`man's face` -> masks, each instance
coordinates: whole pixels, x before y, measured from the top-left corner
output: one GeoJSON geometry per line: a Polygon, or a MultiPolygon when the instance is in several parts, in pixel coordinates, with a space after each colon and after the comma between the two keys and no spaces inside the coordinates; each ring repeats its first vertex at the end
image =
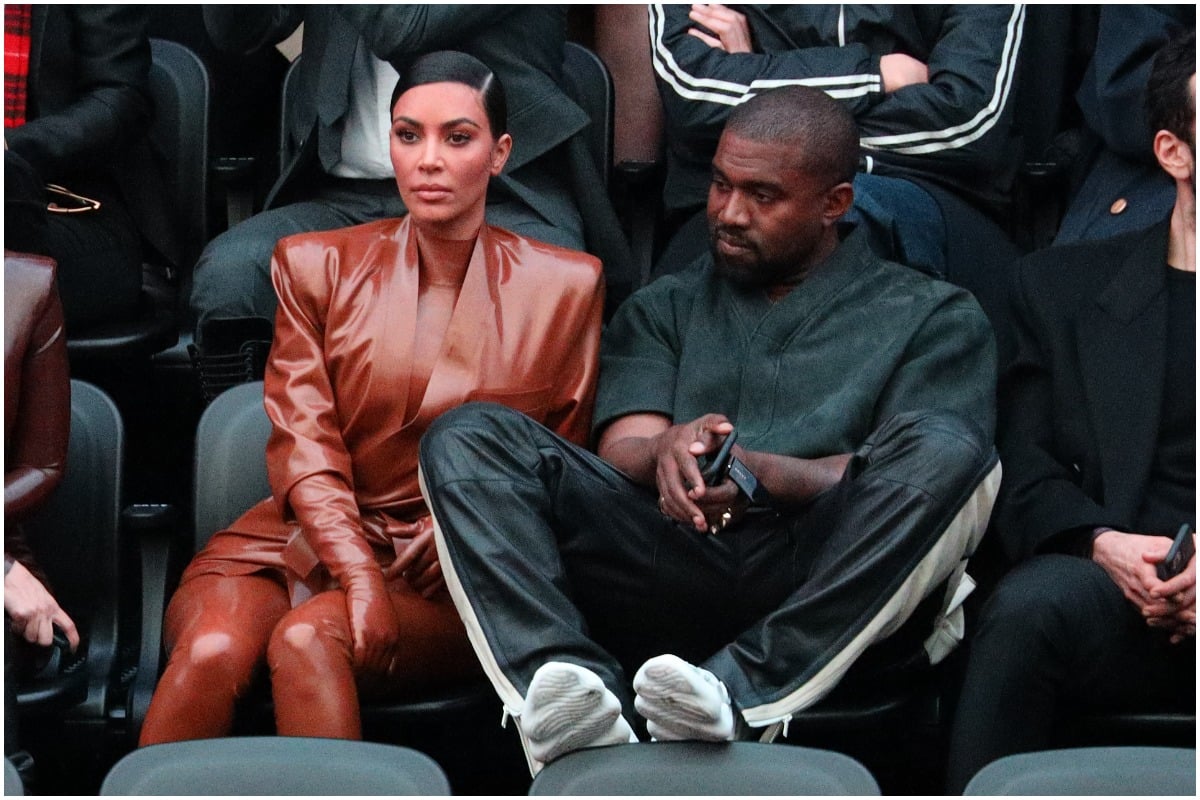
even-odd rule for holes
{"type": "Polygon", "coordinates": [[[828,183],[794,166],[801,162],[794,144],[752,141],[729,133],[722,135],[713,163],[713,175],[708,197],[707,213],[712,250],[717,272],[738,285],[765,287],[779,284],[802,273],[829,254],[834,219],[828,219],[828,183]]]}

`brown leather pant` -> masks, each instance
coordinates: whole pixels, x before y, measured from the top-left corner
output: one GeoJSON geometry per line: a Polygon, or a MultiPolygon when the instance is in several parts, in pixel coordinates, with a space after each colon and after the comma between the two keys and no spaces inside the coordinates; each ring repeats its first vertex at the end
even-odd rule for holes
{"type": "Polygon", "coordinates": [[[399,655],[391,676],[362,674],[354,666],[345,595],[340,588],[317,595],[291,609],[286,588],[273,572],[243,576],[199,575],[184,582],[171,600],[166,617],[165,640],[169,655],[168,666],[156,689],[140,737],[140,745],[228,735],[233,725],[235,703],[249,690],[256,671],[265,659],[270,671],[277,732],[281,735],[361,739],[359,692],[383,697],[482,674],[455,608],[445,592],[428,601],[404,585],[389,593],[401,623],[399,655]]]}

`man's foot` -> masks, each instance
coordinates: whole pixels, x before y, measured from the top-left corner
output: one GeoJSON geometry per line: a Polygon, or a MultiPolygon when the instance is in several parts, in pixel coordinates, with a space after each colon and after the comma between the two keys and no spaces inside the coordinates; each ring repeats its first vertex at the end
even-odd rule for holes
{"type": "Polygon", "coordinates": [[[716,676],[673,655],[666,654],[652,658],[643,664],[634,678],[633,686],[636,692],[635,707],[647,720],[649,732],[654,739],[661,741],[688,740],[729,741],[734,738],[735,729],[733,712],[728,691],[716,676]]]}
{"type": "Polygon", "coordinates": [[[628,743],[636,740],[631,727],[622,716],[620,702],[596,674],[585,668],[565,662],[548,662],[538,669],[530,684],[518,723],[525,737],[530,755],[535,761],[545,764],[568,752],[587,747],[628,743]]]}

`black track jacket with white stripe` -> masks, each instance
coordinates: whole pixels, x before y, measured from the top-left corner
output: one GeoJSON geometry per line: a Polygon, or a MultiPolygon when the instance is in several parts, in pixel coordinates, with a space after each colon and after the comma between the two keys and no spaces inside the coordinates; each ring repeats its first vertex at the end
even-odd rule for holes
{"type": "Polygon", "coordinates": [[[754,53],[728,54],[687,33],[695,24],[688,17],[690,5],[650,5],[650,34],[653,64],[666,115],[668,174],[665,201],[670,210],[704,205],[716,143],[730,109],[757,93],[778,86],[800,84],[819,88],[848,105],[860,128],[864,168],[874,173],[934,182],[968,199],[987,205],[1002,201],[1010,187],[1017,154],[1011,128],[1014,100],[1012,95],[1025,15],[1022,5],[730,5],[746,17],[753,39],[754,53]],[[900,51],[928,65],[929,82],[884,94],[880,74],[880,56],[900,51]]]}

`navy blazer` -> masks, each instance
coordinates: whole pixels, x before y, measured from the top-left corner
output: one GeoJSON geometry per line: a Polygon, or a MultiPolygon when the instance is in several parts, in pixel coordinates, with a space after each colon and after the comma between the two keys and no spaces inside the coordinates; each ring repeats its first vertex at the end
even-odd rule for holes
{"type": "Polygon", "coordinates": [[[1093,527],[1104,525],[1131,531],[1143,498],[1157,442],[1166,364],[1167,300],[1165,266],[1170,221],[1110,240],[1044,249],[1019,261],[1011,306],[1015,340],[999,385],[999,447],[1005,475],[993,522],[1007,556],[1015,561],[1039,552],[1075,550],[1093,527]]]}

